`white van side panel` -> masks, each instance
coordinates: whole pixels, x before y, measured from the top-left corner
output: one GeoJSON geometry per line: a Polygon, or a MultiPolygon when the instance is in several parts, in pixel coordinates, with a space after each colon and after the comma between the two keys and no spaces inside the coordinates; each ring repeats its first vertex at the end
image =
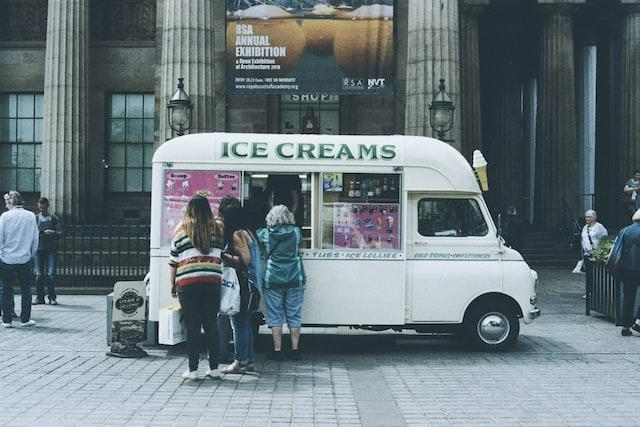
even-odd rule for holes
{"type": "Polygon", "coordinates": [[[304,266],[307,276],[307,285],[305,291],[302,318],[303,324],[348,325],[403,325],[405,321],[405,281],[405,261],[374,261],[303,259],[304,266]]]}
{"type": "Polygon", "coordinates": [[[466,308],[470,302],[478,296],[488,292],[501,291],[499,261],[495,260],[486,261],[456,260],[410,260],[408,264],[408,276],[411,282],[410,317],[412,323],[458,323],[462,322],[466,308]]]}

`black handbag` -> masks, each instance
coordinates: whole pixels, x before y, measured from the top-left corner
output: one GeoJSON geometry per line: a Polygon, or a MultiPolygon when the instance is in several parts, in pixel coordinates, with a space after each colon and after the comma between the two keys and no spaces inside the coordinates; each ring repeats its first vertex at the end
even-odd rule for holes
{"type": "Polygon", "coordinates": [[[246,266],[243,264],[241,267],[236,269],[236,271],[240,287],[240,292],[241,304],[240,308],[241,312],[255,313],[258,309],[260,304],[260,295],[256,288],[253,280],[246,266]]]}

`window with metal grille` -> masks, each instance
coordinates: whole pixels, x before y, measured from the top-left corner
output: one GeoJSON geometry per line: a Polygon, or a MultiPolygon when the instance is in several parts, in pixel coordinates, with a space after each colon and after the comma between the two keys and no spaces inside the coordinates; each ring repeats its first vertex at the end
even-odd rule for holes
{"type": "Polygon", "coordinates": [[[25,193],[40,192],[41,156],[41,151],[43,135],[43,93],[0,93],[0,190],[3,192],[14,189],[25,193]]]}
{"type": "Polygon", "coordinates": [[[111,94],[108,99],[107,118],[107,136],[106,140],[107,150],[107,156],[109,167],[106,171],[106,187],[108,192],[151,192],[151,161],[154,149],[154,124],[155,102],[153,94],[128,94],[111,94]]]}

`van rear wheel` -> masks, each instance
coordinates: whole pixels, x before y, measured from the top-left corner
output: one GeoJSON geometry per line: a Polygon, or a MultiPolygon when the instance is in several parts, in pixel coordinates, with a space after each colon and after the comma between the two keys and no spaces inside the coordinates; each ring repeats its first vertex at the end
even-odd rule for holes
{"type": "Polygon", "coordinates": [[[507,350],[514,345],[519,334],[520,325],[515,310],[503,304],[497,305],[483,304],[472,308],[465,320],[464,329],[469,344],[474,348],[484,351],[492,351],[494,352],[507,350]]]}

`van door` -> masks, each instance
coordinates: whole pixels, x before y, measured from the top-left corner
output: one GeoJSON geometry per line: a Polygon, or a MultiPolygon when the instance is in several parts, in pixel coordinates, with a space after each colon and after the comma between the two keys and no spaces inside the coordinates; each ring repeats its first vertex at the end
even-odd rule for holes
{"type": "Polygon", "coordinates": [[[463,320],[464,312],[469,303],[482,293],[501,290],[501,256],[495,230],[483,200],[479,197],[459,195],[438,195],[423,193],[410,193],[409,198],[407,241],[407,262],[408,284],[407,313],[410,323],[458,323],[463,320]]]}

